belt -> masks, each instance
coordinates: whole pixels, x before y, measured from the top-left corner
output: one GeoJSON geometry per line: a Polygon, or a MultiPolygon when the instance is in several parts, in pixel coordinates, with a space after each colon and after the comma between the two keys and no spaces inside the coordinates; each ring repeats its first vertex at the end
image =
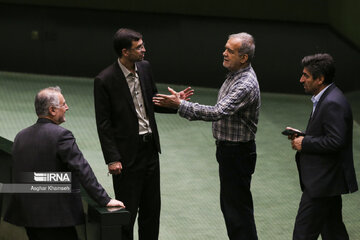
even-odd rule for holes
{"type": "Polygon", "coordinates": [[[248,145],[254,143],[254,140],[252,140],[245,142],[238,142],[226,141],[216,140],[216,142],[215,142],[217,147],[226,146],[230,146],[228,147],[235,146],[243,146],[248,145]]]}
{"type": "Polygon", "coordinates": [[[153,137],[152,133],[148,133],[140,135],[139,134],[139,138],[141,142],[150,142],[153,138],[153,137]]]}

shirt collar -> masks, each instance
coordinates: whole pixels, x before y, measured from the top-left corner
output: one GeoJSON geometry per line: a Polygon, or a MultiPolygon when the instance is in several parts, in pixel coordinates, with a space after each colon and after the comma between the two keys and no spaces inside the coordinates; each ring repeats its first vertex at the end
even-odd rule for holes
{"type": "Polygon", "coordinates": [[[247,67],[239,69],[239,70],[234,72],[230,72],[227,74],[227,78],[233,78],[233,77],[238,75],[242,73],[243,72],[247,71],[251,68],[251,64],[250,63],[247,67]]]}
{"type": "Polygon", "coordinates": [[[313,103],[317,103],[320,99],[323,94],[326,90],[327,89],[334,83],[332,83],[327,86],[316,95],[312,96],[311,100],[313,103]]]}
{"type": "MultiPolygon", "coordinates": [[[[131,74],[133,73],[130,71],[121,63],[119,58],[118,57],[118,62],[119,66],[123,73],[125,77],[127,77],[131,74]]],[[[135,63],[135,70],[137,76],[137,67],[135,63]]]]}

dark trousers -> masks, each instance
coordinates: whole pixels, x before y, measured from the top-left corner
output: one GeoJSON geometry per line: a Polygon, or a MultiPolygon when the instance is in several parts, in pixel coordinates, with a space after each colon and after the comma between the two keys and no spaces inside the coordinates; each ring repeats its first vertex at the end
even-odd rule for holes
{"type": "Polygon", "coordinates": [[[146,142],[140,141],[140,144],[138,153],[134,163],[131,163],[131,166],[127,168],[125,167],[120,175],[113,175],[114,191],[117,199],[121,201],[125,204],[126,208],[131,214],[130,224],[122,227],[122,240],[133,240],[133,229],[136,217],[138,213],[138,226],[139,240],[158,240],[159,230],[160,207],[161,203],[160,198],[160,183],[159,160],[158,154],[154,146],[152,141],[146,142]]]}
{"type": "Polygon", "coordinates": [[[67,240],[78,240],[77,233],[75,228],[74,226],[72,227],[66,227],[46,228],[39,228],[27,227],[25,228],[28,236],[29,240],[50,240],[48,239],[55,240],[62,240],[66,239],[67,240]]]}
{"type": "Polygon", "coordinates": [[[253,204],[252,195],[250,189],[252,173],[254,173],[256,162],[256,146],[254,141],[249,141],[251,142],[234,144],[225,142],[217,142],[217,148],[216,155],[219,165],[220,187],[220,201],[222,213],[223,213],[227,230],[228,236],[230,240],[254,240],[258,239],[255,225],[253,204]]]}
{"type": "Polygon", "coordinates": [[[323,240],[348,240],[349,238],[344,224],[342,218],[342,202],[341,195],[329,197],[311,198],[305,191],[303,192],[297,216],[296,218],[293,236],[293,240],[314,240],[318,239],[320,233],[323,240]]]}

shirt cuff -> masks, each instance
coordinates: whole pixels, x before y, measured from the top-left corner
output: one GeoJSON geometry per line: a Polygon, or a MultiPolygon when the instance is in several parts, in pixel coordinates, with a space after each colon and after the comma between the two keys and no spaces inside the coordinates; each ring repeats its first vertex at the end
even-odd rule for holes
{"type": "Polygon", "coordinates": [[[121,161],[114,161],[107,164],[109,166],[115,163],[119,162],[121,161]]]}
{"type": "Polygon", "coordinates": [[[185,117],[186,118],[185,116],[187,112],[189,107],[190,107],[192,103],[188,101],[184,100],[181,100],[180,106],[179,107],[178,112],[181,117],[185,117]]]}
{"type": "Polygon", "coordinates": [[[186,101],[182,99],[181,101],[180,99],[180,104],[178,110],[180,112],[182,112],[184,110],[186,103],[186,101]]]}

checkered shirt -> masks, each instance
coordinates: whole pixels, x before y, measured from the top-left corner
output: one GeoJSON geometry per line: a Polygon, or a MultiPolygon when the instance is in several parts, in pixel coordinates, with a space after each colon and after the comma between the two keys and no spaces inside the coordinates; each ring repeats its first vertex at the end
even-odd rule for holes
{"type": "Polygon", "coordinates": [[[203,105],[186,101],[182,101],[179,110],[179,115],[189,120],[198,120],[211,121],[213,122],[212,127],[214,138],[221,141],[246,142],[255,139],[255,134],[257,130],[257,126],[259,114],[260,102],[260,93],[259,86],[256,75],[250,64],[249,66],[233,73],[229,73],[227,77],[219,91],[217,102],[215,106],[203,105]]]}

